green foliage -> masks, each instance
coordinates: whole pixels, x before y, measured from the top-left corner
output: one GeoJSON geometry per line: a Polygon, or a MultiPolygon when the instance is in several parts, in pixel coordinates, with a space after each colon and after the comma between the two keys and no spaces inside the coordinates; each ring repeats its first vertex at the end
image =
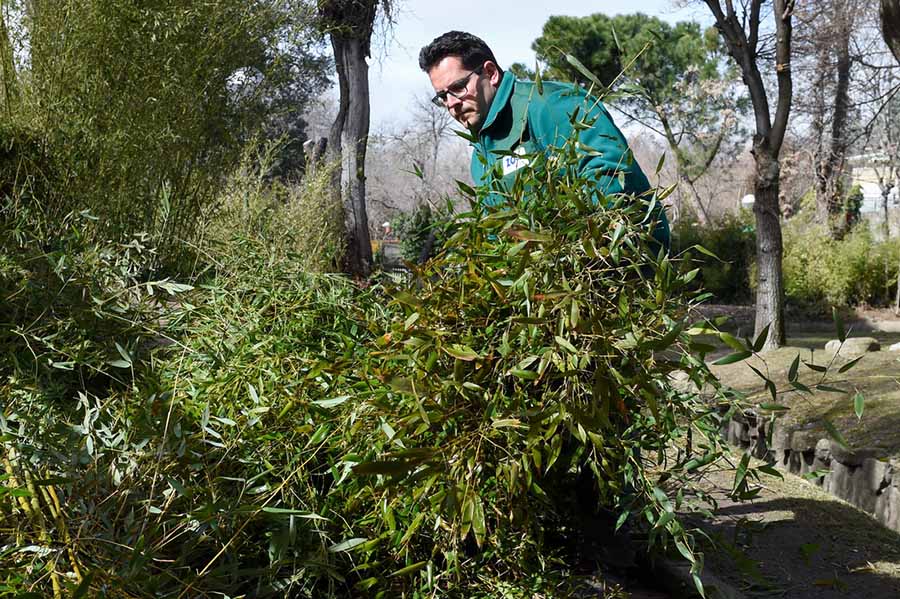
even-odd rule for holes
{"type": "MultiPolygon", "coordinates": [[[[44,518],[16,508],[7,523],[17,528],[18,544],[0,563],[3,581],[50,591],[49,571],[90,574],[92,589],[113,588],[118,596],[157,596],[172,593],[252,593],[258,596],[322,596],[341,587],[341,576],[351,568],[340,552],[328,550],[341,540],[341,520],[332,521],[329,505],[344,512],[339,498],[327,499],[334,445],[340,447],[350,421],[323,418],[324,410],[311,402],[325,399],[337,371],[364,346],[366,330],[353,324],[352,289],[336,278],[312,277],[282,261],[273,262],[260,245],[249,241],[242,246],[246,271],[218,278],[168,310],[162,338],[175,338],[175,344],[159,343],[139,364],[144,373],[130,389],[83,392],[56,403],[10,378],[9,388],[13,403],[3,413],[4,454],[18,480],[45,480],[65,505],[64,517],[52,517],[53,503],[39,496],[34,505],[44,518]],[[73,540],[67,531],[77,531],[80,538],[73,540]]],[[[6,480],[4,490],[26,487],[6,480]]]]}
{"type": "Polygon", "coordinates": [[[0,221],[0,350],[8,358],[2,372],[17,372],[16,380],[27,389],[37,390],[48,398],[69,401],[77,391],[126,385],[135,375],[135,363],[152,334],[151,321],[159,316],[159,301],[185,288],[168,280],[148,281],[143,277],[148,263],[155,259],[155,251],[147,245],[147,236],[137,236],[126,242],[94,242],[102,223],[87,211],[67,215],[58,226],[64,233],[50,242],[40,236],[40,221],[26,208],[8,200],[3,206],[0,221]]]}
{"type": "Polygon", "coordinates": [[[561,50],[576,57],[608,87],[627,69],[627,73],[641,88],[641,93],[657,103],[671,101],[675,84],[684,77],[690,67],[700,67],[700,77],[707,78],[717,76],[717,62],[701,32],[699,24],[691,22],[679,22],[674,27],[663,20],[638,13],[610,17],[600,12],[586,17],[552,16],[545,24],[541,36],[532,44],[540,59],[550,66],[546,77],[583,81],[581,73],[560,54],[561,50]]]}
{"type": "MultiPolygon", "coordinates": [[[[900,258],[900,240],[875,241],[868,226],[854,226],[844,238],[836,240],[824,226],[813,223],[802,210],[799,216],[787,222],[784,228],[784,252],[783,263],[786,300],[798,308],[816,313],[830,313],[831,307],[849,307],[859,305],[888,305],[896,292],[897,271],[900,258]]],[[[697,280],[718,302],[748,302],[754,289],[755,237],[750,212],[737,216],[729,216],[712,226],[702,227],[691,221],[681,220],[673,225],[673,254],[680,255],[684,252],[700,269],[697,280]],[[691,246],[702,246],[714,254],[718,259],[696,251],[690,251],[691,246]]]]}
{"type": "Polygon", "coordinates": [[[803,222],[790,222],[784,228],[784,254],[783,263],[786,298],[804,308],[819,311],[829,311],[831,306],[845,307],[862,304],[884,305],[890,302],[896,290],[897,270],[900,259],[900,240],[892,238],[886,241],[876,242],[867,226],[856,226],[840,240],[834,240],[824,226],[803,222]]]}
{"type": "Polygon", "coordinates": [[[281,171],[284,142],[262,144],[250,143],[245,149],[240,165],[228,179],[216,210],[205,227],[205,244],[219,263],[228,264],[230,269],[241,268],[245,257],[234,248],[246,243],[256,243],[268,248],[272,260],[292,260],[302,264],[306,272],[337,272],[344,252],[344,219],[342,203],[331,192],[331,175],[333,166],[322,164],[313,172],[308,172],[298,183],[288,184],[271,175],[281,171]]]}
{"type": "MultiPolygon", "coordinates": [[[[692,483],[720,458],[721,408],[737,410],[695,353],[708,350],[693,337],[708,331],[687,321],[690,307],[704,298],[689,290],[697,271],[682,271],[652,239],[654,202],[616,196],[595,206],[596,182],[577,175],[579,152],[571,140],[558,153],[521,168],[507,205],[482,209],[493,183],[473,192],[471,207],[441,254],[415,272],[415,284],[407,288],[356,287],[340,277],[307,273],[307,260],[280,236],[295,222],[276,205],[282,188],[266,186],[264,170],[245,169],[233,179],[225,220],[208,228],[213,241],[199,248],[206,267],[195,288],[168,281],[147,283],[137,277],[154,252],[143,243],[98,245],[88,227],[104,223],[72,215],[63,246],[48,251],[26,234],[29,214],[21,210],[2,221],[24,223],[4,231],[3,300],[17,310],[2,349],[20,357],[1,365],[0,441],[6,474],[0,482],[0,508],[10,540],[0,558],[0,581],[14,592],[54,593],[56,589],[131,597],[214,594],[299,597],[440,594],[475,596],[550,594],[572,579],[571,555],[585,513],[601,510],[645,533],[653,546],[685,557],[698,573],[703,561],[678,514],[703,506],[706,495],[692,483]],[[713,403],[696,389],[713,390],[713,403]]],[[[742,464],[733,494],[745,495],[755,471],[742,464]]]]}
{"type": "MultiPolygon", "coordinates": [[[[228,193],[199,253],[205,262],[203,284],[195,288],[169,280],[149,281],[142,277],[157,254],[144,235],[125,243],[95,242],[103,223],[88,212],[69,215],[51,244],[37,235],[42,217],[11,201],[4,206],[0,259],[0,351],[9,358],[0,365],[0,452],[6,474],[0,482],[0,509],[13,544],[0,555],[0,581],[14,591],[37,590],[45,596],[71,581],[97,591],[113,588],[118,596],[152,596],[172,590],[232,592],[243,584],[259,595],[319,596],[338,583],[338,573],[352,566],[333,564],[341,555],[328,550],[341,528],[326,526],[310,509],[330,509],[313,484],[328,469],[314,460],[323,448],[308,431],[313,415],[300,422],[302,412],[322,413],[309,402],[326,398],[331,372],[345,368],[351,355],[363,357],[369,333],[353,304],[354,289],[338,278],[308,274],[308,268],[326,267],[337,249],[313,243],[312,226],[322,241],[335,224],[327,222],[322,190],[328,169],[296,190],[267,179],[265,167],[277,149],[269,145],[262,154],[247,154],[245,168],[231,178],[228,193]],[[170,565],[169,574],[188,567],[194,575],[161,576],[154,559],[170,565]],[[297,370],[320,364],[326,373],[306,376],[297,370]],[[217,563],[213,555],[225,547],[233,548],[217,563]]],[[[372,322],[378,322],[377,306],[372,302],[372,322]]]]}
{"type": "MultiPolygon", "coordinates": [[[[18,142],[15,160],[3,161],[2,181],[32,182],[44,191],[32,209],[44,213],[43,222],[53,226],[70,213],[88,209],[104,223],[101,237],[122,241],[139,232],[150,234],[156,246],[165,246],[165,258],[182,248],[178,241],[195,238],[203,214],[218,194],[222,172],[231,172],[247,135],[263,124],[276,92],[307,72],[294,70],[293,45],[281,42],[298,21],[278,3],[264,0],[249,3],[232,1],[210,4],[170,0],[155,4],[92,0],[69,0],[41,4],[40,10],[29,10],[15,2],[6,16],[16,25],[9,34],[21,60],[17,72],[3,71],[4,83],[20,89],[0,117],[1,127],[25,133],[40,150],[39,160],[32,160],[30,146],[18,142]]],[[[310,93],[321,87],[323,80],[309,76],[310,93]]],[[[26,191],[17,187],[11,195],[27,201],[26,191]]]]}
{"type": "Polygon", "coordinates": [[[429,204],[421,203],[410,213],[401,213],[391,222],[393,230],[401,242],[401,251],[404,259],[411,262],[417,262],[422,255],[423,250],[429,243],[429,237],[432,237],[431,255],[436,254],[443,246],[448,236],[451,220],[452,206],[447,209],[433,210],[429,204]]]}
{"type": "Polygon", "coordinates": [[[848,228],[853,226],[860,221],[860,212],[864,199],[864,194],[862,188],[859,184],[854,184],[844,197],[842,209],[842,215],[847,224],[848,228]]]}
{"type": "MultiPolygon", "coordinates": [[[[362,564],[373,564],[371,577],[361,583],[398,592],[409,585],[424,591],[445,588],[447,576],[463,577],[467,569],[524,577],[577,529],[577,518],[598,509],[611,511],[622,523],[630,516],[648,525],[650,542],[675,549],[699,569],[702,558],[692,552],[692,540],[675,511],[690,508],[687,496],[703,496],[690,481],[718,456],[719,415],[695,393],[673,387],[670,376],[677,369],[699,384],[714,383],[703,362],[693,356],[686,311],[692,301],[687,289],[696,272],[680,273],[667,257],[654,254],[652,206],[633,198],[610,198],[609,208],[593,208],[596,184],[577,175],[576,145],[570,142],[545,165],[538,158],[520,171],[508,203],[485,211],[483,201],[493,190],[491,184],[474,193],[471,212],[460,215],[459,230],[446,242],[446,251],[414,273],[416,287],[391,291],[396,314],[388,332],[380,337],[364,378],[372,388],[367,404],[385,434],[378,444],[352,458],[360,496],[373,496],[365,530],[366,550],[357,551],[362,564]],[[392,573],[387,563],[407,566],[392,573]],[[690,433],[698,445],[683,444],[690,433]]],[[[456,585],[469,585],[475,581],[463,578],[456,585]]]]}
{"type": "Polygon", "coordinates": [[[748,302],[751,298],[751,267],[754,261],[756,252],[756,241],[752,215],[748,212],[737,215],[728,215],[712,225],[702,226],[688,219],[681,219],[673,224],[672,249],[674,255],[683,255],[692,260],[700,270],[697,280],[699,285],[714,297],[712,301],[726,303],[739,303],[748,302]],[[713,253],[718,259],[713,258],[706,254],[690,250],[694,246],[701,246],[713,253]]]}
{"type": "Polygon", "coordinates": [[[616,88],[613,92],[616,104],[627,108],[631,115],[663,135],[676,156],[679,173],[693,180],[707,170],[718,153],[734,148],[742,136],[738,116],[748,109],[748,102],[737,89],[735,73],[721,68],[723,56],[714,31],[703,33],[696,22],[682,22],[672,25],[660,19],[639,13],[613,16],[599,13],[584,17],[553,16],[545,23],[541,36],[532,44],[539,60],[547,65],[544,77],[579,81],[590,85],[587,73],[594,74],[602,86],[616,88]]]}

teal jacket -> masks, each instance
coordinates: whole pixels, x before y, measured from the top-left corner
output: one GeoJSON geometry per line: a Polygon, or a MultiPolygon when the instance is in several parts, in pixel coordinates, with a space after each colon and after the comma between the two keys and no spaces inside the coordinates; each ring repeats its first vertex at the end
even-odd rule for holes
{"type": "MultiPolygon", "coordinates": [[[[594,122],[592,127],[579,131],[578,141],[586,150],[579,162],[580,174],[596,179],[600,190],[607,195],[622,193],[641,195],[651,189],[648,179],[632,156],[626,140],[603,105],[576,86],[550,81],[543,82],[541,94],[534,82],[518,80],[509,72],[505,72],[476,141],[471,164],[471,173],[476,186],[488,182],[490,171],[498,167],[503,173],[503,187],[511,187],[518,169],[527,164],[523,158],[507,155],[499,155],[494,152],[513,152],[519,155],[546,153],[555,147],[561,147],[572,134],[573,128],[571,117],[578,109],[577,122],[594,122]]],[[[669,247],[669,229],[664,210],[659,210],[659,224],[654,235],[664,246],[669,247]]],[[[501,202],[501,197],[494,195],[485,202],[492,205],[501,202]]]]}

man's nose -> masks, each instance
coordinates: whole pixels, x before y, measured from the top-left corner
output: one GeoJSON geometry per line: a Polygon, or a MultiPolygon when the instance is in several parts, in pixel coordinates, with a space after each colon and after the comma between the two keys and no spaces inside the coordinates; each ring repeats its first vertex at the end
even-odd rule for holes
{"type": "Polygon", "coordinates": [[[456,106],[462,103],[460,99],[451,94],[447,94],[445,101],[446,106],[448,110],[452,110],[456,106]]]}

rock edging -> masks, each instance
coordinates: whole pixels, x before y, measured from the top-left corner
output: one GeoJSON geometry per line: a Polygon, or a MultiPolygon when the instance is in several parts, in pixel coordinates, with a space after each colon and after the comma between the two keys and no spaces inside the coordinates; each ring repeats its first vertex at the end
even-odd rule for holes
{"type": "Polygon", "coordinates": [[[756,457],[772,464],[778,469],[800,476],[808,475],[821,471],[828,472],[812,479],[812,483],[821,487],[827,492],[868,513],[887,528],[900,532],[900,460],[882,458],[873,450],[860,449],[849,451],[827,438],[819,439],[813,446],[794,439],[794,431],[779,422],[760,417],[755,411],[749,410],[733,416],[724,426],[723,435],[728,443],[749,452],[756,457]]]}

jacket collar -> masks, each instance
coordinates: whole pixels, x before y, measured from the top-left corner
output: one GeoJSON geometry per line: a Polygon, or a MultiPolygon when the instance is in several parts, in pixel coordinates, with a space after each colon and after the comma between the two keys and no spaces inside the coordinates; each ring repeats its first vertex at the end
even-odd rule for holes
{"type": "Polygon", "coordinates": [[[515,77],[508,69],[504,74],[493,99],[487,116],[481,130],[482,133],[492,125],[502,111],[508,104],[514,88],[515,81],[515,77]]]}

